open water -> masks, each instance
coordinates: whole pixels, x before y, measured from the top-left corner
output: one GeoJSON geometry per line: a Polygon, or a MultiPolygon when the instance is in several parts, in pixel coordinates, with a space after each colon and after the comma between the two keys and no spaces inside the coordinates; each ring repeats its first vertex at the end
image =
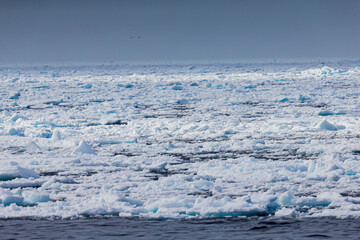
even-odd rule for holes
{"type": "Polygon", "coordinates": [[[225,219],[179,220],[181,221],[157,221],[120,218],[71,220],[26,220],[22,219],[2,220],[0,223],[0,233],[1,239],[114,239],[360,239],[360,219],[349,219],[345,220],[326,218],[320,218],[299,220],[291,219],[225,219]]]}

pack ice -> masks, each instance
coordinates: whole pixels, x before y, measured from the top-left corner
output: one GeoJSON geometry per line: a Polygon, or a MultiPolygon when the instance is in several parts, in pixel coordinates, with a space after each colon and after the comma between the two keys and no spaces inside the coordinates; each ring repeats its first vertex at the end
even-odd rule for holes
{"type": "Polygon", "coordinates": [[[30,217],[35,218],[70,218],[112,216],[167,219],[270,216],[274,218],[290,217],[294,218],[328,216],[343,218],[360,216],[360,119],[360,75],[359,60],[312,61],[215,64],[121,65],[117,64],[0,66],[0,218],[30,217]]]}

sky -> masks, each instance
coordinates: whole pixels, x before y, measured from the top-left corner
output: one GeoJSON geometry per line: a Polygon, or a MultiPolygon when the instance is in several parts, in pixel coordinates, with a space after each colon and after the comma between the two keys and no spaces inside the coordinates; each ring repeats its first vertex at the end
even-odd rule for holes
{"type": "Polygon", "coordinates": [[[252,0],[125,0],[0,0],[0,63],[25,62],[104,61],[185,61],[212,60],[210,61],[278,58],[360,58],[360,0],[252,0]]]}

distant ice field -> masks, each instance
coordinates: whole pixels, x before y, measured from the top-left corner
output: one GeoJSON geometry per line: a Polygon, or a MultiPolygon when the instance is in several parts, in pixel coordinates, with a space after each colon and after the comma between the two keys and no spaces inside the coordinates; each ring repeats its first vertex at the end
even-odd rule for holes
{"type": "Polygon", "coordinates": [[[148,219],[172,219],[269,216],[276,218],[326,217],[349,218],[360,217],[360,61],[339,60],[330,62],[301,62],[225,64],[167,65],[119,65],[115,64],[64,66],[0,66],[0,218],[75,218],[108,216],[137,217],[148,219]]]}

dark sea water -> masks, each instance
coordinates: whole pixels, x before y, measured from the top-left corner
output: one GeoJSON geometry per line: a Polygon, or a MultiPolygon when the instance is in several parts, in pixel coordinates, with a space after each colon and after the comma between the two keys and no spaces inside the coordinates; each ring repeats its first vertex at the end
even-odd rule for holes
{"type": "Polygon", "coordinates": [[[196,220],[164,221],[155,221],[134,219],[114,218],[108,219],[61,220],[0,220],[0,238],[4,240],[7,239],[360,239],[360,219],[350,219],[344,220],[324,218],[298,220],[290,219],[292,220],[254,219],[250,220],[238,219],[218,219],[196,220]]]}

